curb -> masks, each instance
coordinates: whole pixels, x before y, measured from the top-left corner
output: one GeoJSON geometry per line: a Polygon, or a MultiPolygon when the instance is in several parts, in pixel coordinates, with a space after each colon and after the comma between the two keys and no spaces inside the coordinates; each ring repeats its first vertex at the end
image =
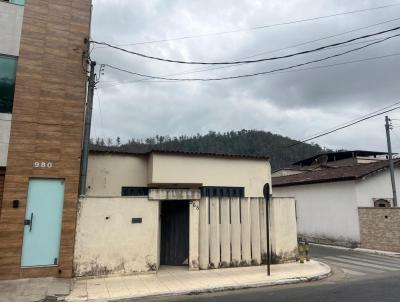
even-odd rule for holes
{"type": "Polygon", "coordinates": [[[377,250],[365,249],[361,248],[357,248],[353,250],[359,252],[364,253],[373,254],[385,256],[397,258],[400,258],[400,253],[384,251],[377,250]]]}
{"type": "Polygon", "coordinates": [[[332,270],[327,264],[317,261],[324,268],[324,272],[307,277],[295,277],[283,279],[272,281],[262,281],[253,283],[245,284],[241,284],[229,286],[225,286],[210,288],[190,290],[171,293],[162,293],[158,294],[148,295],[129,297],[113,298],[105,299],[89,299],[84,301],[93,302],[124,302],[165,297],[170,297],[188,295],[197,295],[205,293],[213,293],[225,291],[247,289],[274,286],[282,285],[286,285],[309,282],[321,280],[326,278],[332,275],[332,270]]]}
{"type": "Polygon", "coordinates": [[[340,250],[353,251],[363,253],[373,254],[391,257],[400,258],[400,253],[384,251],[379,250],[375,250],[360,248],[352,248],[340,246],[337,246],[325,244],[309,243],[309,244],[313,246],[317,246],[331,248],[340,250]]]}

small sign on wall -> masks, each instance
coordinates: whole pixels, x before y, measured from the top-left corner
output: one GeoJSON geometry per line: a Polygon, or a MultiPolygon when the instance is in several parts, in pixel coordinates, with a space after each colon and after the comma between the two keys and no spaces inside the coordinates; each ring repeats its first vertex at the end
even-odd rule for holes
{"type": "Polygon", "coordinates": [[[142,223],[142,218],[132,218],[131,222],[133,223],[131,224],[135,224],[142,223]]]}
{"type": "Polygon", "coordinates": [[[54,167],[52,166],[54,166],[52,162],[45,162],[35,161],[33,164],[33,168],[37,168],[50,169],[54,167]]]}

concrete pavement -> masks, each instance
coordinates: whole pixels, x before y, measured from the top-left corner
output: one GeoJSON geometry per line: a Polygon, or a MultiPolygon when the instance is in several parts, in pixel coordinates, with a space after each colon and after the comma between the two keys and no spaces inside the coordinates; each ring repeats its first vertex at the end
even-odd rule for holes
{"type": "Polygon", "coordinates": [[[358,277],[369,276],[379,274],[384,274],[388,272],[400,272],[400,258],[394,256],[390,254],[373,253],[352,249],[339,249],[335,247],[322,246],[318,246],[311,246],[311,255],[313,259],[323,262],[340,270],[347,275],[354,277],[358,277]]]}
{"type": "Polygon", "coordinates": [[[67,300],[72,302],[81,301],[117,301],[123,299],[135,299],[170,296],[220,291],[234,289],[239,289],[286,284],[290,284],[307,281],[316,280],[329,276],[331,270],[329,266],[316,261],[311,261],[305,264],[295,263],[291,263],[271,266],[271,276],[267,277],[266,267],[262,266],[195,271],[188,271],[187,268],[171,267],[164,267],[155,274],[88,279],[78,279],[74,281],[73,289],[67,300]]]}
{"type": "Polygon", "coordinates": [[[71,279],[51,278],[34,278],[30,279],[13,280],[5,281],[0,281],[0,302],[18,302],[57,301],[62,301],[69,294],[71,287],[71,279]]]}

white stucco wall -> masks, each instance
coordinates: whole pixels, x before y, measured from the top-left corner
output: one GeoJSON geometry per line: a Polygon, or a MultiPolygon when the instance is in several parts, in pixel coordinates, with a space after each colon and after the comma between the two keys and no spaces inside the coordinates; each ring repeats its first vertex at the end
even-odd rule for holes
{"type": "Polygon", "coordinates": [[[149,183],[158,184],[162,183],[177,184],[189,184],[193,183],[200,184],[204,186],[231,186],[245,187],[245,197],[263,197],[262,188],[266,182],[271,183],[271,172],[270,163],[266,160],[245,159],[237,158],[230,158],[198,156],[186,156],[171,154],[152,154],[150,159],[149,170],[149,183]]]}
{"type": "Polygon", "coordinates": [[[297,235],[296,212],[296,203],[294,198],[282,198],[276,197],[278,198],[273,198],[270,206],[271,232],[270,236],[271,238],[272,253],[273,261],[277,263],[295,259],[297,254],[297,235]]]}
{"type": "Polygon", "coordinates": [[[21,34],[23,19],[24,7],[20,5],[16,5],[0,1],[0,54],[4,54],[8,55],[17,56],[19,55],[20,42],[21,34]]]}
{"type": "Polygon", "coordinates": [[[317,238],[322,242],[348,245],[358,243],[360,238],[356,196],[355,181],[343,181],[341,182],[325,183],[296,186],[278,187],[274,187],[274,197],[295,197],[296,201],[297,222],[298,234],[313,238],[317,238]]]}
{"type": "Polygon", "coordinates": [[[9,142],[10,138],[11,120],[12,114],[0,113],[0,167],[2,166],[6,166],[7,160],[9,142]]]}
{"type": "MultiPolygon", "coordinates": [[[[390,202],[393,196],[389,169],[384,170],[366,177],[362,180],[356,181],[357,187],[356,185],[357,202],[359,207],[373,207],[374,205],[373,199],[376,198],[390,199],[390,202]]],[[[400,195],[400,168],[396,167],[395,170],[395,174],[396,190],[399,197],[400,195]]]]}
{"type": "Polygon", "coordinates": [[[87,198],[81,200],[78,212],[74,260],[74,268],[76,276],[112,274],[129,274],[150,271],[157,269],[159,261],[158,257],[159,225],[159,201],[149,201],[145,198],[87,198]],[[136,224],[131,223],[131,218],[142,218],[142,223],[136,224]]]}
{"type": "Polygon", "coordinates": [[[121,196],[121,186],[147,186],[147,156],[136,156],[111,154],[95,154],[91,153],[89,157],[87,186],[88,188],[88,196],[121,196]]]}

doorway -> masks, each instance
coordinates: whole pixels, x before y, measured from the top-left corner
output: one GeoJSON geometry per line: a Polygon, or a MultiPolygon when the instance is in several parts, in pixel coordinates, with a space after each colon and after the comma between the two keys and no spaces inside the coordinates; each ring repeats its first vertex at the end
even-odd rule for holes
{"type": "Polygon", "coordinates": [[[23,267],[45,266],[58,265],[59,261],[59,254],[61,231],[64,196],[64,180],[60,179],[31,179],[29,182],[27,204],[24,225],[24,231],[22,252],[21,265],[23,267]]]}
{"type": "Polygon", "coordinates": [[[170,265],[177,266],[188,265],[189,251],[189,201],[163,201],[161,204],[161,240],[160,263],[162,265],[170,265]]]}

